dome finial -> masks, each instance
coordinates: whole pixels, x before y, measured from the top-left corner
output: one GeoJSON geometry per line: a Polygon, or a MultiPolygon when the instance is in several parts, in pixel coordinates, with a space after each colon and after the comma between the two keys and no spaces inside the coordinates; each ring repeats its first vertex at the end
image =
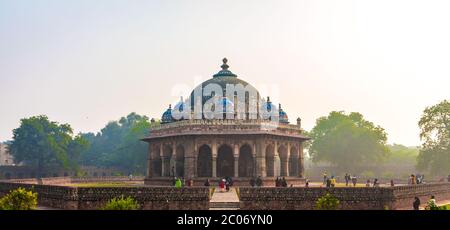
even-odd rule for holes
{"type": "Polygon", "coordinates": [[[169,109],[171,109],[171,104],[169,104],[169,109]]]}
{"type": "Polygon", "coordinates": [[[221,67],[223,70],[228,70],[229,66],[227,64],[227,60],[228,62],[227,58],[223,58],[222,62],[223,60],[223,63],[221,67]]]}
{"type": "Polygon", "coordinates": [[[271,97],[267,96],[267,102],[270,102],[270,98],[271,97]]]}
{"type": "Polygon", "coordinates": [[[279,110],[282,110],[281,105],[281,103],[279,103],[279,110]]]}

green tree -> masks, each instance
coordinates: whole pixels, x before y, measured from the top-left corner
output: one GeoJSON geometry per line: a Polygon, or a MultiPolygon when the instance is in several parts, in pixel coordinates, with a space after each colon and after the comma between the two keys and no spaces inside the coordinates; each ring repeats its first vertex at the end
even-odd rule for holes
{"type": "Polygon", "coordinates": [[[32,210],[36,209],[37,205],[37,193],[30,191],[28,191],[23,188],[19,188],[17,189],[12,191],[5,196],[0,199],[0,210],[32,210]]]}
{"type": "Polygon", "coordinates": [[[316,209],[319,210],[337,210],[339,206],[340,202],[337,198],[328,193],[326,195],[318,199],[316,203],[316,209]]]}
{"type": "Polygon", "coordinates": [[[431,174],[435,175],[448,173],[450,170],[450,101],[445,100],[437,104],[425,109],[419,122],[419,126],[421,130],[420,137],[423,142],[417,161],[417,168],[424,170],[428,170],[431,174]]]}
{"type": "Polygon", "coordinates": [[[43,169],[49,167],[55,167],[72,168],[76,167],[77,158],[79,157],[80,152],[87,148],[87,142],[80,136],[73,137],[73,131],[69,124],[58,124],[57,122],[49,121],[47,117],[42,115],[23,119],[19,128],[13,130],[13,139],[10,144],[9,149],[16,163],[24,162],[25,164],[37,167],[39,172],[38,177],[41,174],[43,169]]]}
{"type": "Polygon", "coordinates": [[[146,166],[146,157],[148,149],[148,144],[140,140],[148,135],[148,131],[150,127],[150,123],[148,117],[139,115],[135,113],[130,113],[129,115],[116,121],[109,122],[99,133],[95,134],[91,133],[83,134],[83,136],[90,144],[90,148],[82,153],[81,160],[80,162],[84,165],[91,165],[103,167],[118,167],[126,169],[134,173],[139,173],[144,174],[146,166]]]}
{"type": "Polygon", "coordinates": [[[131,197],[124,198],[123,196],[119,198],[114,198],[109,201],[108,202],[102,209],[105,210],[136,210],[140,208],[139,204],[131,197]]]}
{"type": "Polygon", "coordinates": [[[309,151],[311,157],[314,162],[318,162],[322,161],[329,162],[336,167],[338,171],[342,172],[347,170],[360,171],[367,166],[371,166],[383,161],[388,156],[389,150],[386,145],[387,135],[382,127],[376,126],[371,122],[364,120],[363,116],[359,113],[354,112],[347,115],[343,112],[332,111],[327,117],[322,117],[317,120],[316,125],[310,133],[312,141],[309,151]]]}

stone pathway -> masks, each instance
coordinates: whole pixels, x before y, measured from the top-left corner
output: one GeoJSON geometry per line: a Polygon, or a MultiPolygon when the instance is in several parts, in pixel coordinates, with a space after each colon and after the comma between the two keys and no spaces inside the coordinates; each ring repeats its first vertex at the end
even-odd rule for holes
{"type": "Polygon", "coordinates": [[[221,192],[219,187],[217,187],[210,201],[210,210],[238,210],[239,208],[239,199],[236,192],[235,188],[231,188],[229,192],[221,192]]]}

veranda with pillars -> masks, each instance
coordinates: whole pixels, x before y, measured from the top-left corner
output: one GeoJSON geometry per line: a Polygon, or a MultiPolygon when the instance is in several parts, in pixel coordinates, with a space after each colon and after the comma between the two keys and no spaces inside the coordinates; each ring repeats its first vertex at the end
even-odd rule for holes
{"type": "Polygon", "coordinates": [[[294,138],[268,135],[256,135],[249,137],[249,135],[242,136],[238,135],[222,136],[221,135],[215,136],[208,135],[207,137],[197,136],[180,136],[153,140],[149,142],[148,167],[147,174],[147,178],[168,177],[201,178],[218,178],[227,176],[236,178],[267,177],[275,177],[279,176],[304,178],[302,139],[301,141],[294,138]]]}

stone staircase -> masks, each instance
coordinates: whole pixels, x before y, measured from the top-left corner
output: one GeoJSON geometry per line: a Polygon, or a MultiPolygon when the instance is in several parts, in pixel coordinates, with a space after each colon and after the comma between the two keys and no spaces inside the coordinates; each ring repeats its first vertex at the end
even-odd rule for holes
{"type": "Polygon", "coordinates": [[[229,192],[220,192],[220,189],[217,188],[214,193],[211,200],[210,201],[210,210],[239,210],[239,205],[240,205],[238,196],[237,195],[235,188],[231,188],[229,192]]]}
{"type": "Polygon", "coordinates": [[[238,202],[210,202],[210,209],[208,210],[239,210],[240,206],[239,208],[240,203],[238,202]]]}

